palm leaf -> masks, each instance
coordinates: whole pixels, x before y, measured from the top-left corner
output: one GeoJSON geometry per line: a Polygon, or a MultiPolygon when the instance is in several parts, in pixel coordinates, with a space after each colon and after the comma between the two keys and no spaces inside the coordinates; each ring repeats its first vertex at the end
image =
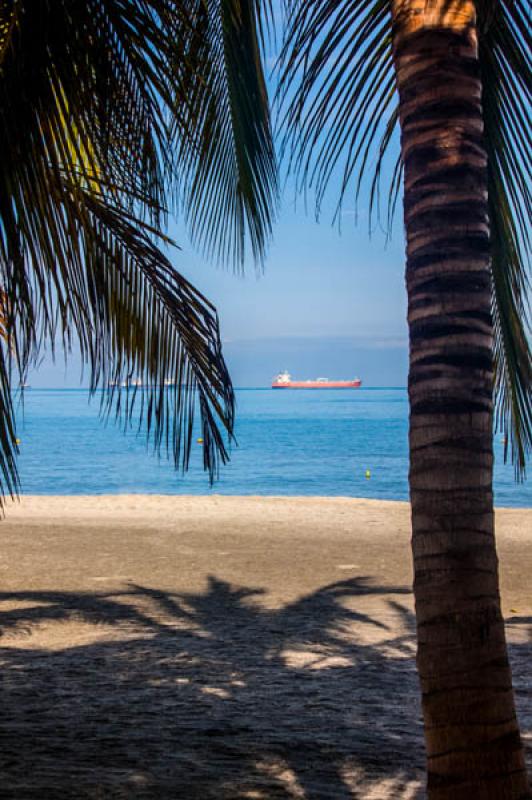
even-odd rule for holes
{"type": "Polygon", "coordinates": [[[278,198],[277,169],[270,124],[267,93],[261,61],[261,48],[271,11],[269,2],[257,5],[256,0],[218,0],[206,3],[200,0],[194,4],[195,33],[189,42],[188,57],[193,68],[190,73],[200,76],[189,89],[188,95],[192,102],[192,115],[198,122],[192,147],[182,151],[182,162],[186,168],[185,206],[192,239],[200,245],[207,256],[243,266],[245,258],[245,241],[248,236],[253,258],[260,263],[270,237],[278,198]]]}
{"type": "Polygon", "coordinates": [[[378,168],[374,172],[374,185],[370,195],[370,213],[374,210],[382,162],[393,134],[397,119],[395,88],[391,43],[391,14],[388,0],[329,0],[322,2],[311,0],[311,2],[288,2],[290,21],[280,58],[280,79],[277,100],[281,110],[282,152],[299,179],[298,188],[314,187],[316,196],[316,211],[318,215],[326,192],[334,175],[340,182],[337,214],[341,211],[343,201],[349,191],[356,203],[367,167],[378,161],[378,168]]]}
{"type": "Polygon", "coordinates": [[[88,305],[77,309],[72,302],[72,316],[90,313],[92,335],[84,350],[92,365],[91,391],[102,385],[111,387],[103,396],[103,403],[108,412],[123,408],[126,420],[131,418],[135,408],[140,404],[148,434],[152,433],[157,450],[163,444],[172,452],[175,462],[184,469],[188,467],[195,407],[193,394],[198,393],[202,422],[204,465],[212,474],[216,474],[219,457],[224,463],[228,456],[223,437],[217,423],[221,422],[229,436],[233,428],[234,400],[230,379],[222,356],[216,310],[194,287],[179,274],[152,240],[154,232],[92,194],[85,196],[89,229],[80,232],[87,244],[84,254],[88,305]],[[144,388],[140,393],[116,388],[133,377],[141,379],[144,388]]]}
{"type": "MultiPolygon", "coordinates": [[[[333,176],[341,181],[337,213],[349,192],[356,202],[370,170],[369,196],[370,226],[373,212],[379,210],[380,182],[388,152],[395,143],[398,117],[391,48],[391,8],[389,0],[309,0],[287,0],[289,22],[281,55],[278,101],[281,112],[283,154],[298,179],[298,190],[315,189],[317,215],[333,176]]],[[[496,423],[503,429],[518,475],[523,473],[526,455],[532,446],[532,373],[527,265],[531,203],[530,186],[530,59],[531,39],[526,4],[523,0],[477,0],[486,148],[489,161],[489,207],[492,237],[492,255],[496,423]]],[[[387,228],[390,228],[402,179],[402,162],[398,153],[389,183],[387,228]]]]}
{"type": "Polygon", "coordinates": [[[529,58],[532,42],[526,16],[526,5],[518,0],[514,2],[491,3],[484,1],[478,3],[479,27],[481,31],[479,53],[482,74],[485,141],[488,157],[488,186],[492,258],[491,262],[494,292],[493,309],[495,332],[494,359],[498,426],[505,433],[505,452],[509,446],[518,476],[524,473],[526,456],[532,447],[532,356],[530,346],[530,311],[526,296],[531,285],[527,274],[530,252],[529,230],[532,207],[530,184],[532,160],[530,146],[530,117],[532,77],[529,58]]]}
{"type": "MultiPolygon", "coordinates": [[[[240,258],[250,227],[255,255],[262,252],[267,214],[262,174],[275,175],[257,40],[249,25],[259,20],[252,6],[246,6],[225,38],[229,42],[243,28],[252,53],[244,81],[239,82],[235,60],[212,37],[227,30],[204,26],[205,3],[162,0],[19,0],[0,2],[0,145],[3,159],[0,171],[0,281],[9,299],[5,324],[9,344],[0,345],[0,491],[17,491],[16,445],[11,389],[14,372],[21,380],[44,347],[53,348],[58,340],[68,351],[74,338],[79,341],[82,357],[89,367],[91,391],[104,387],[103,409],[129,422],[136,408],[156,448],[167,447],[180,468],[188,465],[196,400],[202,421],[204,463],[212,478],[227,454],[224,434],[232,435],[234,404],[232,387],[221,352],[217,315],[208,301],[178,274],[161,248],[171,244],[160,232],[172,199],[193,205],[198,192],[190,192],[190,179],[202,184],[198,172],[224,189],[212,175],[226,174],[225,148],[206,146],[221,114],[222,137],[240,171],[229,201],[215,200],[223,220],[211,235],[212,244],[228,228],[239,242],[240,258]],[[147,387],[141,391],[116,389],[116,385],[139,377],[147,387]],[[219,85],[216,69],[232,75],[233,89],[219,85]],[[236,126],[241,107],[249,110],[248,124],[236,126]],[[256,103],[259,86],[262,104],[256,103]]],[[[204,206],[191,211],[198,225],[205,214],[208,220],[213,207],[206,198],[204,206]]],[[[224,16],[233,6],[224,3],[224,16]]]]}

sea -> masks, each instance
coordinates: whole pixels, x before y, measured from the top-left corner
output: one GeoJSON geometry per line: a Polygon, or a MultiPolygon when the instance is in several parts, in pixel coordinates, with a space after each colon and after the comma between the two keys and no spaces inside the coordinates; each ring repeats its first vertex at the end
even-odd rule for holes
{"type": "MultiPolygon", "coordinates": [[[[190,470],[183,476],[164,455],[157,455],[135,423],[126,431],[118,424],[100,419],[98,396],[89,401],[86,389],[29,389],[24,392],[24,403],[17,406],[17,435],[20,440],[19,470],[23,494],[58,495],[133,493],[211,495],[228,495],[339,496],[399,500],[408,500],[407,393],[401,388],[301,391],[252,389],[236,389],[237,414],[236,431],[237,444],[232,446],[230,463],[220,468],[220,475],[212,486],[202,466],[202,446],[195,433],[190,470]]],[[[494,481],[496,506],[532,507],[532,481],[515,482],[513,465],[504,462],[501,434],[494,438],[495,464],[494,481]]]]}

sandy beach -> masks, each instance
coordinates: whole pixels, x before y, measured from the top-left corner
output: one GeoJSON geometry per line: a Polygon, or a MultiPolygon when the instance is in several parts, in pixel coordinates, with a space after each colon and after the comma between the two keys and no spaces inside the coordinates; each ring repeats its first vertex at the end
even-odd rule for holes
{"type": "MultiPolygon", "coordinates": [[[[417,686],[409,540],[409,506],[405,503],[335,498],[180,497],[135,496],[31,497],[8,507],[0,529],[0,609],[2,696],[0,707],[0,786],[4,800],[78,799],[289,800],[410,800],[422,798],[423,747],[417,686]]],[[[532,509],[500,509],[496,515],[502,595],[520,718],[532,768],[532,509]]]]}

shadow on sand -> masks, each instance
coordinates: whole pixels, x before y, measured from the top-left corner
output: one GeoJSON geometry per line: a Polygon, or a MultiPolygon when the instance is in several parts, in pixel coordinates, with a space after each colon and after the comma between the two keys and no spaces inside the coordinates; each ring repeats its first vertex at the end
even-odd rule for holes
{"type": "Polygon", "coordinates": [[[423,749],[414,658],[413,616],[399,597],[409,592],[403,587],[382,587],[363,577],[338,582],[276,610],[259,603],[262,589],[233,586],[211,576],[205,593],[176,594],[133,585],[114,593],[21,592],[0,594],[0,623],[6,646],[2,648],[2,694],[0,700],[0,770],[4,800],[110,798],[208,800],[293,800],[342,800],[385,798],[412,800],[422,796],[423,749]],[[371,607],[369,595],[378,595],[379,606],[390,613],[373,617],[358,609],[371,607]],[[20,647],[22,635],[32,633],[27,647],[20,647]]]}

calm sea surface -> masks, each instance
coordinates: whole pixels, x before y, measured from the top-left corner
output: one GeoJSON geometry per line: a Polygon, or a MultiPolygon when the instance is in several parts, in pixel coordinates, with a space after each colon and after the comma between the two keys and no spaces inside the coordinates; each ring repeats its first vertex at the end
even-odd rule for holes
{"type": "MultiPolygon", "coordinates": [[[[231,463],[221,470],[220,478],[211,489],[202,468],[201,445],[195,443],[190,472],[184,476],[176,473],[166,458],[157,458],[146,446],[145,438],[132,430],[125,434],[114,424],[103,424],[98,416],[99,404],[97,398],[89,403],[84,390],[28,390],[25,395],[24,414],[20,410],[18,433],[21,440],[19,466],[24,494],[89,494],[112,493],[310,495],[363,497],[407,500],[407,397],[404,389],[363,389],[351,391],[278,391],[266,389],[237,389],[237,447],[233,447],[231,463]],[[369,468],[372,477],[364,477],[369,468]]],[[[501,506],[532,506],[532,481],[516,485],[512,466],[503,464],[502,443],[498,435],[495,440],[495,502],[501,506]]]]}

